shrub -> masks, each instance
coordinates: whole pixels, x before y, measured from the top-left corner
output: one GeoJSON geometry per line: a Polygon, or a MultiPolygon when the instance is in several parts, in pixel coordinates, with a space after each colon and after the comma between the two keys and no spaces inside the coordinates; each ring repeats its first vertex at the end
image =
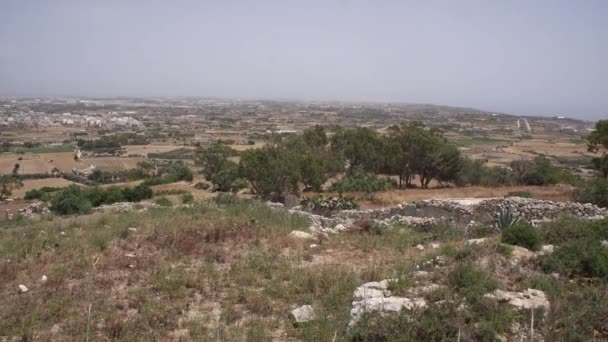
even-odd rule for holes
{"type": "Polygon", "coordinates": [[[133,202],[138,202],[143,200],[148,199],[153,197],[153,193],[152,189],[148,186],[141,184],[133,188],[127,188],[123,189],[123,194],[126,201],[133,202]]]}
{"type": "MultiPolygon", "coordinates": [[[[229,192],[236,192],[241,189],[247,186],[246,181],[239,176],[238,168],[235,163],[234,165],[226,168],[212,175],[209,180],[214,184],[216,191],[229,192]]],[[[227,165],[233,165],[228,163],[227,163],[227,165]]]]}
{"type": "Polygon", "coordinates": [[[541,267],[546,272],[556,272],[568,276],[578,276],[589,277],[608,278],[608,247],[604,246],[601,241],[591,238],[583,238],[572,240],[559,247],[555,252],[541,259],[541,267]]]}
{"type": "Polygon", "coordinates": [[[164,197],[160,197],[156,199],[155,199],[154,203],[160,206],[172,206],[172,203],[168,198],[164,197]]]}
{"type": "Polygon", "coordinates": [[[531,192],[527,191],[511,191],[513,192],[509,192],[505,197],[517,197],[528,198],[532,198],[533,196],[531,192]]]}
{"type": "Polygon", "coordinates": [[[49,187],[43,187],[39,189],[33,189],[31,190],[26,192],[24,198],[26,200],[32,200],[36,199],[44,201],[48,201],[52,198],[51,194],[58,191],[62,189],[63,188],[49,187]]]}
{"type": "Polygon", "coordinates": [[[214,199],[214,203],[221,205],[231,205],[240,203],[242,200],[237,196],[233,194],[227,193],[219,193],[214,199]]]}
{"type": "Polygon", "coordinates": [[[511,209],[507,207],[508,208],[501,208],[497,214],[497,227],[501,230],[512,226],[518,223],[519,221],[519,215],[513,215],[511,209]]]}
{"type": "Polygon", "coordinates": [[[601,207],[608,208],[608,179],[597,178],[587,182],[582,186],[575,191],[574,195],[574,199],[579,202],[587,203],[591,203],[601,207]]]}
{"type": "Polygon", "coordinates": [[[194,185],[194,187],[195,189],[200,190],[206,190],[210,189],[211,185],[209,183],[205,182],[199,182],[194,185]]]}
{"type": "Polygon", "coordinates": [[[469,300],[474,302],[480,300],[483,296],[485,294],[492,291],[498,287],[497,281],[489,276],[488,274],[478,269],[471,263],[462,263],[457,265],[455,269],[449,274],[448,279],[449,284],[460,294],[469,300]]]}
{"type": "Polygon", "coordinates": [[[378,176],[372,173],[368,173],[360,170],[354,170],[352,173],[348,174],[340,180],[331,185],[331,191],[344,192],[360,192],[371,193],[390,189],[395,187],[395,184],[388,179],[387,178],[378,176]]]}
{"type": "Polygon", "coordinates": [[[542,236],[540,232],[535,228],[528,224],[518,223],[502,230],[501,241],[506,244],[515,245],[527,248],[531,250],[537,250],[540,248],[542,241],[542,236]]]}
{"type": "Polygon", "coordinates": [[[191,192],[187,192],[181,195],[181,202],[184,204],[188,204],[194,202],[194,197],[191,192]]]}
{"type": "Polygon", "coordinates": [[[315,197],[302,199],[300,204],[304,210],[317,214],[324,215],[329,214],[334,211],[341,210],[349,210],[358,209],[358,204],[354,198],[348,197],[325,197],[321,195],[315,197]]]}
{"type": "Polygon", "coordinates": [[[608,240],[608,219],[586,222],[582,222],[572,219],[566,219],[546,224],[541,227],[541,231],[544,241],[548,243],[560,245],[572,240],[584,238],[598,240],[608,240]]]}
{"type": "Polygon", "coordinates": [[[91,202],[86,197],[79,187],[75,185],[72,185],[56,194],[51,201],[50,210],[60,215],[81,214],[89,212],[92,207],[91,202]]]}

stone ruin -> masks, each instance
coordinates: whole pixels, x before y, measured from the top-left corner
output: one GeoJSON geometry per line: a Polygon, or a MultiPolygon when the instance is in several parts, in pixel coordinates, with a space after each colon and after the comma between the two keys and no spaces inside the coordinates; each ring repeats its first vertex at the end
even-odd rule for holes
{"type": "Polygon", "coordinates": [[[436,224],[444,224],[459,229],[464,229],[474,224],[483,224],[492,225],[496,224],[498,211],[507,210],[523,221],[534,224],[551,221],[561,217],[573,217],[583,219],[600,219],[608,217],[608,209],[601,208],[592,204],[585,204],[574,202],[556,202],[544,200],[516,197],[507,197],[505,198],[471,198],[437,199],[426,200],[415,203],[406,203],[389,208],[362,210],[347,210],[337,211],[325,216],[317,215],[306,211],[297,206],[289,211],[293,214],[305,217],[311,221],[310,230],[315,233],[333,233],[346,230],[357,221],[362,220],[372,221],[377,224],[386,226],[398,223],[422,229],[426,229],[436,224]]]}

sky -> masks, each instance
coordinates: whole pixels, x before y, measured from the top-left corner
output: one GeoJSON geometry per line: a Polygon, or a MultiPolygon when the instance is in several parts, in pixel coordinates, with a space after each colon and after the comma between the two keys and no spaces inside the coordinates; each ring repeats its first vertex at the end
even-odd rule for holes
{"type": "Polygon", "coordinates": [[[562,115],[586,119],[608,119],[608,0],[428,0],[424,1],[274,0],[163,1],[145,0],[1,0],[0,5],[0,96],[196,96],[209,97],[426,103],[461,106],[522,115],[562,115]]]}

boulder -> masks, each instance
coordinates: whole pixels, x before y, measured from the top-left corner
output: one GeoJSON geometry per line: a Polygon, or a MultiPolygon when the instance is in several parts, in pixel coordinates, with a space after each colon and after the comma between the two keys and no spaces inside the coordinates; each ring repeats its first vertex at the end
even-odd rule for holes
{"type": "Polygon", "coordinates": [[[544,308],[548,310],[550,308],[550,304],[544,292],[539,290],[532,289],[528,289],[522,292],[511,292],[498,289],[493,292],[485,295],[486,298],[494,299],[500,302],[507,303],[520,310],[525,309],[533,309],[544,308]]]}
{"type": "Polygon", "coordinates": [[[289,233],[289,236],[292,238],[300,240],[310,240],[315,239],[314,235],[311,234],[303,231],[294,230],[289,233]]]}
{"type": "Polygon", "coordinates": [[[21,293],[25,293],[29,291],[29,290],[25,285],[21,284],[19,286],[18,284],[19,292],[21,293]]]}
{"type": "Polygon", "coordinates": [[[305,323],[314,320],[316,317],[313,307],[310,305],[303,305],[291,311],[290,314],[291,318],[295,324],[305,323]]]}
{"type": "Polygon", "coordinates": [[[487,238],[478,238],[476,239],[470,239],[464,242],[464,245],[467,246],[476,245],[480,245],[485,243],[489,241],[489,239],[487,238]]]}
{"type": "Polygon", "coordinates": [[[366,283],[357,288],[354,292],[351,313],[350,311],[351,319],[348,326],[353,326],[360,318],[364,313],[373,312],[385,313],[386,312],[398,312],[404,309],[411,309],[425,307],[427,302],[422,298],[415,297],[415,298],[393,296],[388,289],[388,284],[389,280],[384,280],[379,282],[372,282],[366,283]]]}

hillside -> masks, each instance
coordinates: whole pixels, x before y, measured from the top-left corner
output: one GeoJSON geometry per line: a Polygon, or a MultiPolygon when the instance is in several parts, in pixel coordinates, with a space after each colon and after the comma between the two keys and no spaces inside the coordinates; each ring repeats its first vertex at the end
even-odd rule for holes
{"type": "Polygon", "coordinates": [[[0,335],[7,340],[44,340],[199,341],[204,340],[295,341],[380,341],[384,340],[427,341],[451,340],[510,341],[547,340],[588,340],[608,337],[608,310],[604,304],[608,298],[608,220],[586,222],[563,218],[534,229],[505,227],[501,233],[489,224],[463,230],[440,224],[420,229],[398,223],[380,226],[369,220],[357,220],[343,232],[326,234],[309,231],[310,221],[279,207],[222,196],[219,201],[172,208],[154,208],[120,213],[96,213],[84,216],[64,217],[51,216],[35,221],[24,219],[1,222],[0,237],[0,335]]]}

